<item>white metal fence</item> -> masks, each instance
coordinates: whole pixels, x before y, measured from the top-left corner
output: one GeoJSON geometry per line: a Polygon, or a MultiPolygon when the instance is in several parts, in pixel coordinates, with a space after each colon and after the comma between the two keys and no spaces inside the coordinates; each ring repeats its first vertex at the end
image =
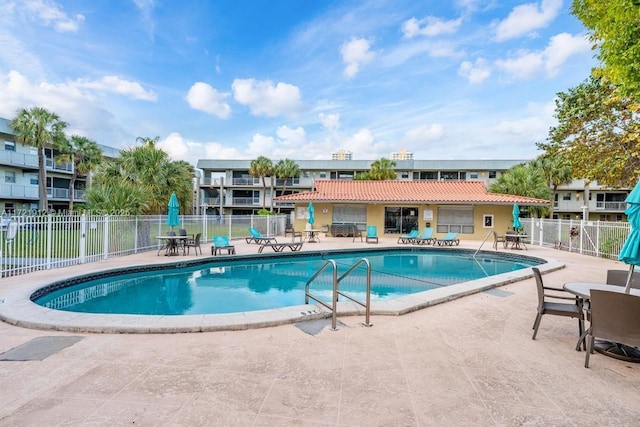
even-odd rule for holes
{"type": "MultiPolygon", "coordinates": [[[[3,221],[0,233],[0,277],[17,275],[39,270],[57,268],[72,265],[94,262],[112,257],[123,256],[146,251],[158,250],[162,244],[155,236],[166,234],[171,228],[166,223],[167,217],[163,215],[148,216],[82,215],[51,215],[17,216],[13,217],[7,222],[3,221]]],[[[201,243],[205,244],[211,241],[214,235],[223,235],[232,240],[248,236],[248,227],[254,227],[266,236],[274,236],[285,232],[286,215],[253,216],[182,216],[180,225],[173,227],[174,232],[184,228],[188,234],[201,234],[201,243]]]]}

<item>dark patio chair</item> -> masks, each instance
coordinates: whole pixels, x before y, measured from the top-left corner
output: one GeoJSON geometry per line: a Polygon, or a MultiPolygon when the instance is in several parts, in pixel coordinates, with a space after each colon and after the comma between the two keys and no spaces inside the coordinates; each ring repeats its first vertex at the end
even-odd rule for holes
{"type": "Polygon", "coordinates": [[[202,255],[202,250],[200,245],[201,233],[197,233],[193,239],[187,239],[184,243],[184,247],[186,250],[188,256],[190,247],[194,247],[194,249],[197,256],[198,252],[198,248],[200,251],[200,255],[202,255]]]}
{"type": "Polygon", "coordinates": [[[582,304],[582,300],[578,297],[560,288],[544,286],[539,268],[532,268],[536,282],[537,287],[538,301],[537,313],[533,327],[534,330],[532,338],[535,340],[542,316],[546,314],[569,317],[578,319],[579,337],[583,337],[584,327],[584,316],[582,304]],[[555,300],[566,301],[572,301],[571,303],[565,302],[558,302],[555,300]]]}
{"type": "Polygon", "coordinates": [[[594,346],[594,342],[596,338],[634,347],[640,347],[640,297],[623,293],[595,290],[591,290],[590,296],[591,324],[586,336],[587,348],[585,359],[585,367],[589,368],[589,358],[594,346]]]}
{"type": "MultiPolygon", "coordinates": [[[[608,270],[607,273],[606,283],[621,286],[626,286],[626,283],[629,272],[629,270],[608,270]]],[[[631,288],[640,289],[640,272],[633,272],[631,280],[631,288]]]]}

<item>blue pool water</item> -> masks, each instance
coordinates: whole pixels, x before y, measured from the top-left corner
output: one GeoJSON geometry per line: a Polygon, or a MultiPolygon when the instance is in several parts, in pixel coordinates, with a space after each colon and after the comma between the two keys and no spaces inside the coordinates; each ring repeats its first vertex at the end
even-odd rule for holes
{"type": "MultiPolygon", "coordinates": [[[[541,260],[495,255],[478,255],[475,259],[470,251],[432,250],[390,250],[349,253],[330,252],[326,254],[253,258],[236,261],[230,259],[192,266],[186,265],[171,269],[149,269],[132,273],[112,274],[89,280],[58,284],[53,291],[44,290],[31,297],[36,303],[46,307],[67,311],[96,313],[161,315],[214,314],[260,310],[304,304],[304,293],[306,281],[330,259],[336,260],[339,276],[364,257],[368,259],[372,270],[372,301],[389,299],[476,279],[517,270],[539,264],[541,260]]],[[[341,290],[363,301],[366,281],[366,269],[358,268],[340,284],[341,290]]],[[[314,295],[331,301],[332,269],[328,268],[313,282],[311,289],[314,295]]]]}

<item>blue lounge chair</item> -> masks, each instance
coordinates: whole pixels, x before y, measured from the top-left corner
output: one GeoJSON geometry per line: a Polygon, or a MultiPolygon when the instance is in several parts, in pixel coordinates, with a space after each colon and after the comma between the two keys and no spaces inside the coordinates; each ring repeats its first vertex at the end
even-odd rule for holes
{"type": "Polygon", "coordinates": [[[377,226],[367,226],[366,243],[370,243],[373,242],[378,243],[377,228],[377,226]]]}
{"type": "Polygon", "coordinates": [[[402,243],[404,244],[413,243],[414,239],[418,237],[419,237],[419,231],[415,229],[409,232],[409,233],[405,235],[401,235],[398,239],[398,244],[402,243]]]}
{"type": "Polygon", "coordinates": [[[212,245],[211,250],[212,255],[222,254],[222,251],[227,251],[227,254],[235,254],[235,247],[231,244],[226,236],[214,236],[212,245]]]}
{"type": "Polygon", "coordinates": [[[459,239],[457,238],[458,234],[457,232],[449,232],[442,238],[436,238],[434,244],[436,244],[440,246],[448,246],[459,245],[459,239]]]}
{"type": "Polygon", "coordinates": [[[253,227],[249,227],[248,230],[251,236],[245,238],[246,242],[249,243],[263,244],[266,243],[277,243],[277,241],[274,237],[270,237],[262,236],[258,230],[253,227]]]}
{"type": "Polygon", "coordinates": [[[421,236],[416,237],[413,241],[414,244],[424,245],[425,244],[431,244],[435,243],[435,239],[433,236],[433,228],[429,227],[425,227],[421,236]]]}

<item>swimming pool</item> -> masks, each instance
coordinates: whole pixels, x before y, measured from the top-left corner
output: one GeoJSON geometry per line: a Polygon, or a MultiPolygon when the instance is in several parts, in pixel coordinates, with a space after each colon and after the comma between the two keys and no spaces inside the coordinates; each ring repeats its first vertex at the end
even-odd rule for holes
{"type": "MultiPolygon", "coordinates": [[[[545,262],[536,258],[483,252],[474,258],[471,251],[427,248],[386,248],[382,250],[355,250],[270,256],[218,259],[206,263],[175,265],[160,269],[137,268],[80,277],[56,283],[39,290],[31,296],[32,301],[47,308],[66,311],[88,313],[176,316],[183,315],[217,314],[276,309],[304,304],[304,284],[329,258],[336,261],[339,275],[363,258],[368,258],[372,271],[372,305],[378,303],[488,277],[516,271],[545,262]]],[[[360,300],[364,300],[366,270],[358,269],[341,284],[341,289],[360,300]]],[[[331,272],[327,270],[312,285],[313,293],[331,301],[332,279],[331,272]]]]}

